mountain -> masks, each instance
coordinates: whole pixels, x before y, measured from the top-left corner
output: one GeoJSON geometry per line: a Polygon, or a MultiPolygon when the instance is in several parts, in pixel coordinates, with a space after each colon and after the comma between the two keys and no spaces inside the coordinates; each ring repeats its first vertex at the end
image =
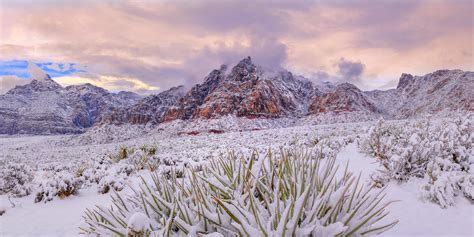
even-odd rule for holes
{"type": "Polygon", "coordinates": [[[47,75],[45,78],[39,78],[26,85],[18,86],[9,91],[4,95],[0,95],[0,134],[56,134],[79,133],[92,126],[100,119],[101,115],[108,113],[117,107],[127,106],[136,102],[140,97],[134,93],[111,93],[104,89],[88,84],[73,86],[63,87],[53,80],[47,75]]]}
{"type": "Polygon", "coordinates": [[[350,112],[359,111],[369,113],[383,113],[377,106],[375,101],[368,97],[365,93],[355,86],[349,83],[343,83],[336,86],[335,90],[322,94],[313,96],[313,98],[311,99],[308,111],[311,114],[315,114],[329,112],[341,113],[342,112],[350,112]]]}
{"type": "Polygon", "coordinates": [[[376,91],[366,92],[368,97],[377,102],[379,108],[392,117],[397,118],[408,118],[423,114],[433,114],[441,112],[458,111],[474,111],[474,72],[467,72],[460,70],[440,70],[421,76],[415,76],[405,73],[401,75],[397,88],[385,91],[376,91]]]}
{"type": "Polygon", "coordinates": [[[142,124],[151,123],[156,124],[160,122],[163,115],[169,108],[171,106],[175,105],[179,99],[183,96],[185,91],[183,86],[177,86],[156,95],[150,95],[140,100],[135,104],[124,107],[119,107],[107,114],[105,114],[99,124],[113,124],[117,125],[128,124],[142,124]]]}
{"type": "Polygon", "coordinates": [[[29,84],[16,87],[0,97],[0,134],[15,134],[20,133],[43,134],[79,133],[92,126],[139,124],[158,124],[178,120],[190,121],[223,118],[228,116],[255,119],[267,119],[280,118],[304,121],[324,121],[328,118],[342,118],[346,121],[381,117],[399,119],[416,117],[422,115],[453,111],[474,111],[474,72],[467,72],[459,70],[441,70],[422,76],[415,76],[408,74],[401,74],[397,88],[387,90],[363,91],[349,83],[333,84],[328,82],[316,83],[284,70],[275,71],[256,66],[248,56],[242,60],[230,70],[224,65],[210,72],[203,82],[187,90],[181,85],[151,96],[143,97],[131,92],[111,93],[104,89],[89,84],[70,86],[64,88],[49,77],[34,80],[29,84]]]}
{"type": "Polygon", "coordinates": [[[225,115],[234,115],[240,117],[257,118],[261,117],[272,118],[286,116],[303,116],[307,109],[305,105],[308,99],[314,92],[311,82],[297,79],[290,73],[285,71],[281,72],[266,74],[263,69],[259,68],[253,64],[250,57],[241,60],[227,75],[225,66],[213,71],[205,78],[204,83],[195,86],[182,98],[164,114],[163,121],[169,121],[177,119],[203,119],[218,118],[225,115]]]}
{"type": "Polygon", "coordinates": [[[447,111],[474,111],[474,73],[457,70],[441,70],[422,76],[415,76],[408,74],[402,74],[397,88],[384,91],[363,91],[349,83],[343,83],[336,85],[329,83],[314,83],[300,76],[294,76],[289,72],[284,70],[276,72],[265,70],[253,64],[252,59],[248,57],[240,61],[228,74],[226,65],[214,70],[205,78],[204,82],[193,87],[174,105],[169,108],[158,121],[165,122],[172,121],[177,119],[186,120],[219,118],[226,115],[251,118],[300,118],[308,115],[315,116],[331,114],[335,116],[339,114],[349,115],[353,113],[369,115],[366,117],[408,118],[447,111]]]}

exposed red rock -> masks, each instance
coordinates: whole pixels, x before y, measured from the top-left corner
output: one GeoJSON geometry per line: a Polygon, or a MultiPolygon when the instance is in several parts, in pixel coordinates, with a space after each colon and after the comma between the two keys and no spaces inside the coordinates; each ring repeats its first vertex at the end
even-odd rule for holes
{"type": "Polygon", "coordinates": [[[373,101],[364,94],[363,92],[353,85],[348,83],[344,83],[337,86],[334,92],[327,93],[323,95],[314,96],[311,100],[308,111],[311,114],[322,113],[331,111],[332,112],[344,112],[361,111],[365,111],[374,113],[379,112],[373,101]]]}
{"type": "Polygon", "coordinates": [[[293,77],[292,73],[284,72],[280,72],[270,76],[263,76],[263,71],[253,64],[250,57],[248,57],[239,62],[227,76],[223,67],[219,70],[215,70],[208,76],[203,84],[197,85],[180,100],[177,105],[170,108],[165,114],[162,121],[170,121],[176,119],[203,119],[218,118],[224,115],[232,115],[244,117],[277,117],[291,115],[302,115],[305,113],[303,107],[296,105],[304,102],[314,92],[310,82],[306,81],[301,81],[293,77]]]}

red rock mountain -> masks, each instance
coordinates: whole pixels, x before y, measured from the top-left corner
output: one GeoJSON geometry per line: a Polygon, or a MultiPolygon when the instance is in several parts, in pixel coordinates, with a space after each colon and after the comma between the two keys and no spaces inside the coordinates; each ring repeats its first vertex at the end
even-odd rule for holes
{"type": "Polygon", "coordinates": [[[253,64],[250,57],[241,60],[227,75],[225,65],[221,69],[212,71],[206,78],[204,83],[194,86],[191,90],[164,114],[162,121],[170,121],[176,119],[195,119],[199,118],[203,119],[216,118],[229,114],[241,117],[257,118],[262,117],[303,116],[306,112],[305,103],[314,94],[314,90],[310,81],[297,79],[290,73],[285,71],[268,74],[253,64]]]}
{"type": "Polygon", "coordinates": [[[381,111],[371,99],[362,91],[355,86],[349,83],[343,83],[338,85],[334,91],[321,95],[316,95],[311,99],[308,112],[311,114],[314,114],[328,112],[352,112],[359,111],[371,113],[380,113],[381,111]]]}

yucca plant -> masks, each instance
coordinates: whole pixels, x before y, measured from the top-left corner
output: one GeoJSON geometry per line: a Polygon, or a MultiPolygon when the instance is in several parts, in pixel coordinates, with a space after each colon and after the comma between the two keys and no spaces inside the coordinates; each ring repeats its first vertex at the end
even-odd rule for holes
{"type": "Polygon", "coordinates": [[[144,180],[141,186],[134,194],[124,198],[117,194],[113,198],[113,205],[109,208],[98,207],[85,213],[85,225],[80,228],[87,234],[112,234],[124,236],[131,233],[145,233],[142,235],[173,236],[195,236],[216,232],[229,236],[342,236],[367,235],[380,233],[394,226],[398,221],[379,224],[387,215],[386,207],[391,202],[385,202],[383,190],[377,191],[363,185],[358,177],[354,176],[346,170],[338,172],[339,167],[335,165],[335,157],[324,157],[323,155],[294,150],[284,151],[275,156],[270,150],[267,155],[259,159],[256,153],[247,158],[230,154],[226,157],[212,160],[198,173],[188,169],[184,178],[179,179],[174,176],[168,179],[153,173],[151,181],[144,180]],[[130,221],[137,212],[145,214],[147,218],[141,225],[130,221]],[[131,228],[140,225],[142,229],[131,228]]]}

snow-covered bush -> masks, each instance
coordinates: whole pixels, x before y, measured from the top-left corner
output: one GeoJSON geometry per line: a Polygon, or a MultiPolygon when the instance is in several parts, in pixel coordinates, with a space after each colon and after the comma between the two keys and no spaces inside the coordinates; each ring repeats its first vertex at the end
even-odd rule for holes
{"type": "Polygon", "coordinates": [[[57,196],[61,199],[76,194],[81,187],[83,183],[83,179],[79,177],[75,177],[71,172],[64,171],[52,174],[54,175],[48,179],[39,186],[36,194],[35,203],[43,201],[46,202],[53,200],[53,198],[57,196]]]}
{"type": "Polygon", "coordinates": [[[9,193],[15,197],[19,197],[26,196],[30,194],[32,189],[32,182],[34,177],[32,169],[28,166],[24,164],[9,162],[5,162],[1,164],[0,173],[0,194],[4,194],[9,193]]]}
{"type": "Polygon", "coordinates": [[[112,161],[117,162],[118,162],[127,158],[128,158],[130,152],[131,152],[130,148],[124,147],[126,146],[123,146],[119,147],[117,154],[113,154],[109,155],[109,157],[112,161]]]}
{"type": "Polygon", "coordinates": [[[156,155],[157,150],[156,146],[152,145],[144,145],[138,148],[131,147],[121,146],[116,154],[112,154],[108,156],[112,162],[117,163],[124,161],[129,164],[133,165],[135,168],[135,170],[139,170],[151,168],[152,169],[156,169],[157,162],[156,155]]]}
{"type": "Polygon", "coordinates": [[[474,162],[474,142],[473,115],[469,115],[440,121],[421,121],[414,123],[407,122],[396,125],[388,125],[382,119],[370,130],[368,135],[359,145],[361,150],[375,157],[385,169],[373,176],[375,183],[381,185],[391,180],[405,181],[412,177],[425,178],[428,182],[423,186],[422,190],[425,197],[445,207],[454,204],[454,196],[461,194],[468,198],[472,199],[473,173],[470,167],[474,162]]]}
{"type": "Polygon", "coordinates": [[[98,188],[97,186],[98,192],[103,194],[107,193],[111,190],[117,191],[121,191],[125,186],[125,181],[129,175],[133,172],[134,168],[132,165],[124,163],[119,163],[109,168],[105,172],[101,173],[102,175],[98,180],[97,178],[98,188]]]}
{"type": "Polygon", "coordinates": [[[364,186],[359,179],[346,171],[342,174],[336,174],[335,157],[323,157],[319,154],[298,150],[284,151],[275,156],[272,152],[261,158],[255,152],[250,158],[238,157],[231,154],[227,157],[213,160],[203,166],[202,172],[194,172],[190,169],[186,169],[186,175],[179,180],[175,175],[168,179],[155,173],[150,182],[143,179],[143,183],[135,194],[125,198],[117,194],[113,197],[113,204],[111,208],[98,207],[93,210],[87,210],[84,217],[86,224],[80,228],[85,234],[104,235],[126,235],[138,232],[160,236],[195,236],[217,232],[227,236],[334,236],[367,235],[380,233],[394,226],[396,222],[379,224],[387,215],[386,207],[390,203],[383,200],[383,190],[378,191],[364,186]]]}
{"type": "Polygon", "coordinates": [[[108,193],[110,190],[119,191],[123,190],[123,189],[125,186],[125,180],[123,177],[111,176],[106,176],[99,181],[97,188],[98,192],[102,194],[108,193]]]}
{"type": "Polygon", "coordinates": [[[445,208],[455,204],[454,197],[460,195],[464,195],[465,197],[474,201],[474,175],[466,172],[452,171],[445,172],[441,172],[435,179],[428,180],[430,181],[422,187],[423,195],[427,199],[439,204],[441,207],[445,208]]]}

